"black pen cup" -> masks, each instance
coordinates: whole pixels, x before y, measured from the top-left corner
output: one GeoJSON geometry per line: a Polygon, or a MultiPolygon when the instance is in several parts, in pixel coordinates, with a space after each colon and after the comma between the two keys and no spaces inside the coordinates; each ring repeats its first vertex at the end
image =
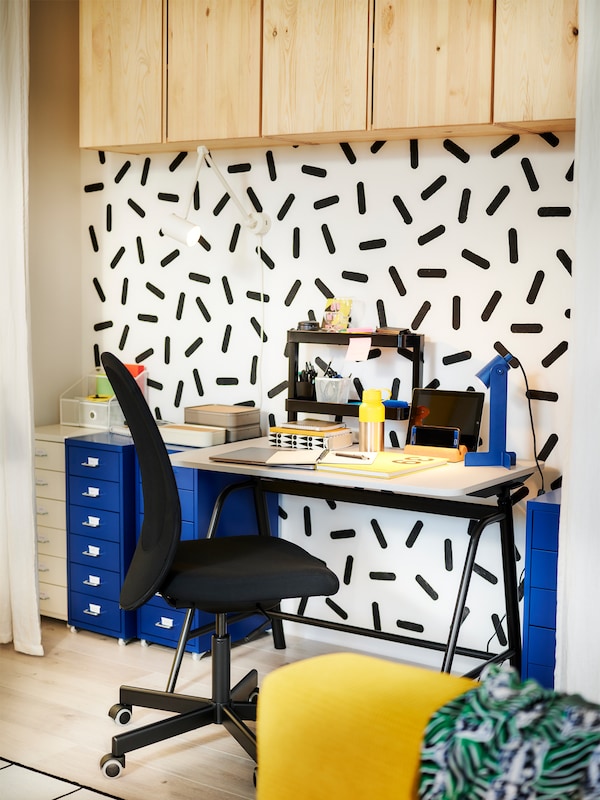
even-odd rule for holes
{"type": "Polygon", "coordinates": [[[315,387],[313,382],[307,381],[299,381],[295,383],[295,396],[297,399],[314,400],[315,398],[315,387]]]}

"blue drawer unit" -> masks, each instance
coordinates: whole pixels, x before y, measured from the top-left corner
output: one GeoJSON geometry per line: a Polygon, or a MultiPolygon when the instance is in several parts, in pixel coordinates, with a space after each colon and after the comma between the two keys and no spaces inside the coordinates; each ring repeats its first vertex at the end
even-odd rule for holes
{"type": "Polygon", "coordinates": [[[535,678],[545,688],[554,688],[555,647],[556,637],[556,604],[558,543],[561,493],[559,489],[528,501],[527,508],[524,595],[523,650],[522,678],[535,678]]]}
{"type": "Polygon", "coordinates": [[[128,437],[102,431],[65,440],[67,509],[68,619],[69,625],[97,632],[126,641],[137,636],[137,612],[123,611],[119,605],[120,589],[135,547],[135,453],[132,440],[128,437]]]}
{"type": "MultiPolygon", "coordinates": [[[[245,480],[236,476],[187,468],[177,467],[174,470],[182,508],[182,539],[191,539],[203,536],[208,527],[215,501],[222,490],[233,482],[245,480]]],[[[176,647],[186,611],[173,608],[161,596],[157,595],[138,610],[138,637],[145,643],[156,643],[172,647],[176,647]]],[[[232,493],[225,504],[217,534],[221,536],[238,535],[241,519],[243,532],[256,533],[255,517],[252,494],[247,489],[232,493]]],[[[263,615],[254,615],[246,619],[230,623],[229,630],[233,642],[242,639],[265,621],[263,615]]],[[[211,644],[211,633],[207,633],[190,641],[186,647],[186,651],[197,654],[209,651],[211,644]]],[[[276,534],[278,517],[276,496],[268,494],[267,498],[271,530],[276,534]]],[[[201,612],[196,612],[193,623],[194,628],[214,624],[214,616],[201,612]]],[[[137,489],[138,535],[143,519],[143,499],[138,471],[137,489]]],[[[170,453],[180,448],[169,447],[170,453]]]]}

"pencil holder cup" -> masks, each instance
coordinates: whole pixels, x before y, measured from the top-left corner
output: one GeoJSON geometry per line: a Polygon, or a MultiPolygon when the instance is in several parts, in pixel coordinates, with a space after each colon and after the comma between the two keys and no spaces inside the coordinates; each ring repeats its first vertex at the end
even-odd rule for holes
{"type": "Polygon", "coordinates": [[[315,398],[315,386],[312,382],[306,381],[299,381],[295,383],[295,396],[297,399],[314,400],[315,398]]]}
{"type": "Polygon", "coordinates": [[[318,402],[344,404],[348,402],[350,387],[350,378],[315,378],[316,398],[318,402]]]}

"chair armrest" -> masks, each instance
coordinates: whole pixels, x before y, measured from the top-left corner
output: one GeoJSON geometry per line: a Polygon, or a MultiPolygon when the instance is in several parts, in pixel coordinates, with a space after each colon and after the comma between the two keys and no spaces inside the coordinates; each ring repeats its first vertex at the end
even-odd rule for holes
{"type": "Polygon", "coordinates": [[[420,751],[423,732],[433,712],[445,703],[476,685],[472,680],[359,654],[337,653],[308,659],[285,666],[267,675],[260,690],[257,725],[258,757],[257,800],[372,800],[401,800],[417,797],[420,751]]]}

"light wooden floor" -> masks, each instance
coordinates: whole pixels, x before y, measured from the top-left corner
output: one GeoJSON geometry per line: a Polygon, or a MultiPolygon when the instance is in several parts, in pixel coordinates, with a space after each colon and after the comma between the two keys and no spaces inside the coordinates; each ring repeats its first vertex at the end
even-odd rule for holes
{"type": "MultiPolygon", "coordinates": [[[[144,647],[137,641],[122,647],[113,639],[82,631],[74,633],[61,621],[43,619],[44,657],[38,658],[16,653],[11,645],[0,645],[0,757],[11,760],[128,800],[146,800],[154,796],[164,800],[230,800],[255,797],[252,778],[254,765],[237,743],[221,727],[215,726],[128,754],[123,776],[112,780],[105,778],[99,770],[99,759],[110,750],[111,736],[120,730],[108,716],[107,711],[118,699],[118,687],[123,683],[164,689],[173,651],[156,645],[144,647]]],[[[239,680],[252,666],[258,669],[260,679],[270,671],[286,663],[337,649],[333,646],[287,635],[287,650],[274,650],[270,636],[266,635],[251,643],[234,648],[232,656],[233,681],[239,680]]],[[[192,694],[210,693],[210,657],[195,661],[186,654],[177,689],[192,694]]],[[[156,712],[135,709],[132,725],[146,723],[156,718],[156,712]]]]}

